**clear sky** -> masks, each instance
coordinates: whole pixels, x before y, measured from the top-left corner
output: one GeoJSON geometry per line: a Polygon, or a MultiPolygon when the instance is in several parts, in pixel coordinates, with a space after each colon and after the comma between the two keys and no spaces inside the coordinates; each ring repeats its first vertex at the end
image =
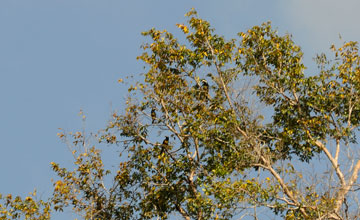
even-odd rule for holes
{"type": "MultiPolygon", "coordinates": [[[[1,152],[0,167],[1,171],[0,192],[4,194],[11,193],[25,195],[35,188],[45,197],[51,193],[51,184],[50,179],[55,177],[48,164],[52,161],[58,162],[63,166],[70,166],[72,158],[67,148],[57,137],[58,127],[70,131],[75,131],[82,127],[78,113],[81,108],[87,116],[86,129],[95,131],[104,128],[112,110],[123,108],[126,86],[117,83],[117,79],[130,75],[138,76],[142,71],[143,64],[135,58],[141,53],[140,46],[145,40],[140,33],[153,27],[175,31],[175,23],[185,23],[184,14],[194,7],[202,18],[209,20],[218,34],[231,38],[237,33],[266,21],[271,20],[280,33],[291,33],[296,43],[300,45],[305,53],[305,65],[311,66],[315,53],[328,52],[331,43],[339,43],[339,33],[346,40],[360,41],[359,14],[360,0],[232,0],[184,0],[178,1],[162,0],[0,0],[0,146],[1,152]]],[[[64,219],[64,217],[57,217],[53,219],[64,219]]]]}

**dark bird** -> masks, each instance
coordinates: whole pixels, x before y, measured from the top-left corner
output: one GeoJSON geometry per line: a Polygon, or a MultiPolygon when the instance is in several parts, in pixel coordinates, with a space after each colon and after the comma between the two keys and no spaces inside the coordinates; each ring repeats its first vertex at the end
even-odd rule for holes
{"type": "Polygon", "coordinates": [[[161,153],[160,151],[161,154],[164,153],[165,150],[167,152],[169,142],[169,138],[167,135],[163,141],[162,145],[161,146],[161,153]]]}
{"type": "Polygon", "coordinates": [[[152,124],[155,122],[156,118],[156,112],[154,107],[151,111],[152,124]]]}
{"type": "Polygon", "coordinates": [[[208,98],[209,90],[209,85],[206,80],[202,79],[204,80],[201,80],[202,84],[201,87],[202,91],[202,95],[201,95],[202,97],[207,99],[208,98]]]}
{"type": "Polygon", "coordinates": [[[176,68],[170,68],[170,71],[176,75],[179,75],[181,72],[176,68]]]}
{"type": "Polygon", "coordinates": [[[194,91],[198,94],[199,94],[200,88],[200,86],[197,82],[193,87],[194,91]]]}
{"type": "Polygon", "coordinates": [[[209,85],[206,80],[202,79],[204,80],[201,80],[202,84],[202,89],[206,91],[209,91],[209,85]]]}

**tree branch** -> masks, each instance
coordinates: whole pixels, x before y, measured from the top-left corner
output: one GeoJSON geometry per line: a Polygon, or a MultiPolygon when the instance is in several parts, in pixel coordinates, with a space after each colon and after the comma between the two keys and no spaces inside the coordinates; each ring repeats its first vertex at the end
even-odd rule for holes
{"type": "Polygon", "coordinates": [[[263,166],[263,168],[269,171],[275,178],[279,183],[284,192],[292,201],[298,208],[299,206],[300,212],[305,216],[303,217],[308,217],[306,211],[297,200],[295,196],[285,183],[284,181],[279,174],[275,171],[271,165],[268,160],[266,160],[262,155],[261,158],[266,165],[267,166],[263,166]]]}
{"type": "Polygon", "coordinates": [[[338,159],[340,150],[340,141],[338,138],[336,141],[336,150],[334,159],[336,163],[338,163],[338,159]]]}
{"type": "Polygon", "coordinates": [[[337,196],[335,210],[337,212],[339,211],[341,207],[343,202],[346,195],[349,191],[353,185],[356,180],[357,180],[359,171],[360,169],[360,160],[358,160],[354,168],[351,176],[348,181],[348,183],[339,190],[337,196]]]}
{"type": "Polygon", "coordinates": [[[342,171],[341,171],[337,160],[335,160],[332,156],[328,149],[327,149],[323,143],[317,140],[315,142],[316,146],[317,146],[323,151],[330,161],[332,165],[333,169],[334,168],[337,175],[340,181],[342,187],[346,185],[346,182],[343,174],[342,171]]]}
{"type": "Polygon", "coordinates": [[[180,205],[176,205],[176,209],[178,210],[185,220],[191,220],[191,218],[188,214],[180,205]]]}

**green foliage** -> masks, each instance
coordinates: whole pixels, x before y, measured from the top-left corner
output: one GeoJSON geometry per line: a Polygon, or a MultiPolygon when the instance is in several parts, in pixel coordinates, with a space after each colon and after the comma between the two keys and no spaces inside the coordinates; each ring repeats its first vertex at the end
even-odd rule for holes
{"type": "Polygon", "coordinates": [[[356,141],[355,131],[360,124],[360,75],[360,61],[357,42],[349,42],[337,49],[331,46],[336,58],[330,60],[323,54],[315,58],[321,72],[317,75],[308,76],[304,74],[305,68],[300,47],[293,42],[290,35],[280,36],[271,26],[269,22],[238,34],[239,39],[227,39],[216,34],[208,22],[198,17],[195,9],[186,14],[188,20],[187,24],[176,24],[185,36],[185,42],[181,43],[171,33],[154,29],[141,33],[151,40],[142,46],[144,53],[137,58],[145,63],[144,80],[128,88],[129,96],[124,114],[114,113],[105,131],[95,138],[102,144],[119,146],[121,152],[116,172],[105,169],[99,148],[88,147],[84,133],[58,134],[72,146],[75,168],[70,171],[52,162],[52,167],[59,177],[54,183],[54,192],[50,202],[37,202],[28,197],[24,200],[7,198],[2,206],[3,219],[10,215],[15,219],[23,214],[28,219],[45,219],[49,217],[50,203],[55,211],[62,211],[69,206],[85,219],[167,219],[178,214],[184,219],[230,219],[245,210],[253,209],[256,217],[257,207],[270,209],[277,215],[287,219],[341,219],[348,214],[346,199],[357,180],[360,162],[350,167],[348,175],[344,175],[339,163],[340,145],[348,146],[356,141]],[[328,173],[335,173],[336,179],[329,175],[329,184],[319,190],[319,183],[308,184],[309,179],[298,169],[312,161],[313,157],[324,153],[326,161],[332,169],[328,173]],[[251,99],[259,100],[260,104],[270,108],[270,113],[262,115],[251,107],[251,99]],[[246,94],[239,85],[248,78],[254,79],[246,94]],[[335,156],[330,152],[330,143],[336,143],[335,156]]]}
{"type": "Polygon", "coordinates": [[[50,209],[51,203],[41,200],[37,201],[35,197],[37,192],[35,191],[32,193],[24,199],[23,199],[18,196],[14,197],[10,194],[4,197],[0,193],[0,198],[3,202],[3,204],[0,204],[0,220],[15,219],[38,220],[46,220],[50,219],[50,215],[51,211],[50,209]]]}

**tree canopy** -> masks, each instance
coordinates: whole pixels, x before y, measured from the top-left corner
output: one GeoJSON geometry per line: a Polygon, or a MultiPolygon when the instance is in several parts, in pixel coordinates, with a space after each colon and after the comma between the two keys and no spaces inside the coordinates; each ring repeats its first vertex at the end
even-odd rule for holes
{"type": "Polygon", "coordinates": [[[185,219],[230,219],[251,216],[256,219],[266,211],[285,219],[357,219],[360,215],[357,192],[359,185],[358,175],[360,164],[356,133],[360,123],[360,61],[357,42],[346,42],[340,47],[331,46],[332,58],[320,53],[315,59],[319,73],[306,73],[301,48],[296,45],[289,34],[279,35],[268,22],[238,34],[238,38],[228,40],[217,34],[208,21],[199,18],[195,9],[186,14],[187,24],[176,24],[184,36],[182,43],[169,31],[152,29],[141,33],[149,39],[142,47],[144,52],[137,58],[145,63],[145,71],[142,75],[143,79],[130,87],[125,110],[121,113],[114,112],[108,126],[93,137],[93,146],[88,146],[88,138],[83,132],[59,133],[59,137],[70,142],[75,167],[72,171],[52,162],[51,166],[60,178],[54,182],[53,196],[47,201],[35,200],[34,195],[25,198],[5,196],[0,207],[0,219],[16,219],[22,216],[28,219],[49,219],[51,210],[62,211],[68,206],[85,219],[168,219],[175,217],[185,219]],[[119,159],[115,169],[106,169],[101,158],[101,143],[118,149],[119,159]],[[314,170],[310,167],[316,165],[319,169],[314,170]]]}

